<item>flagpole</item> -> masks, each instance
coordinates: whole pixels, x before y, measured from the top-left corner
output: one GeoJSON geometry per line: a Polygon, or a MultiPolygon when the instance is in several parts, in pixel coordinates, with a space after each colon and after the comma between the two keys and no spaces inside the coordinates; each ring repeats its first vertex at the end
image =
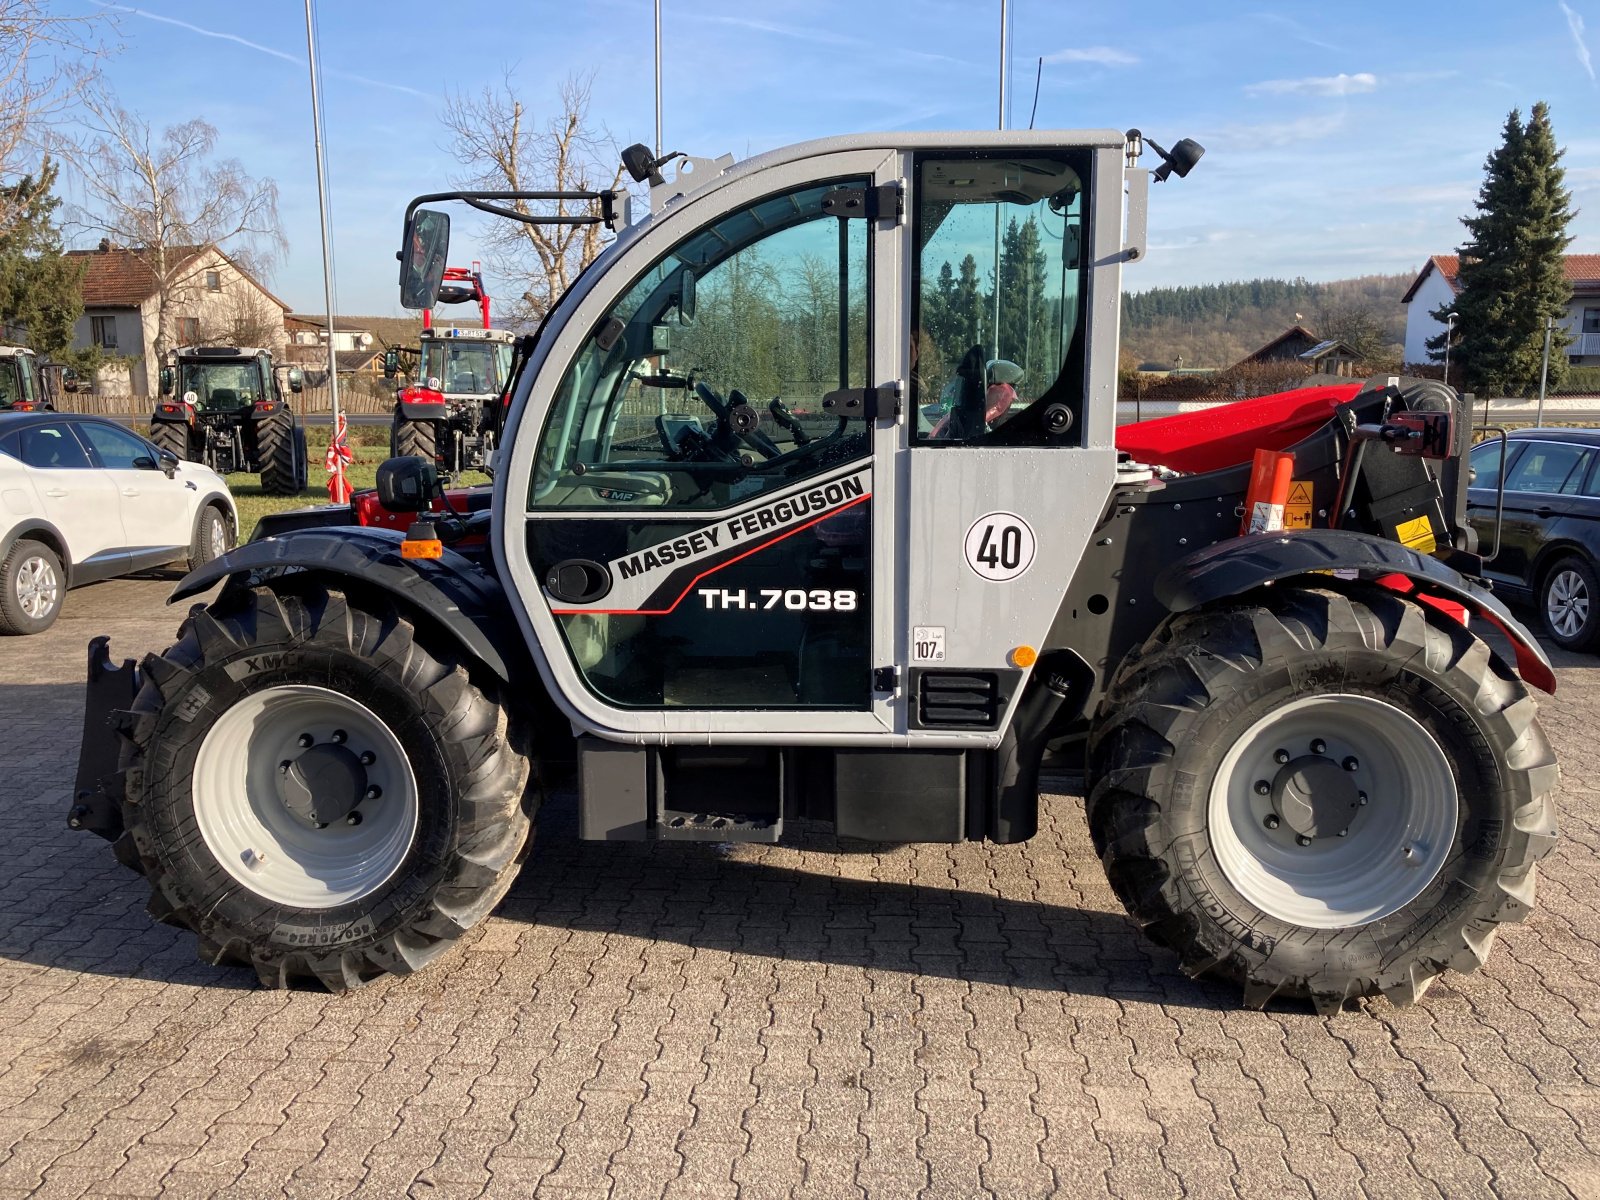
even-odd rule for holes
{"type": "MultiPolygon", "coordinates": [[[[328,374],[332,422],[330,441],[337,440],[341,414],[339,395],[335,335],[331,243],[328,216],[324,153],[313,14],[313,0],[305,0],[305,11],[314,137],[314,147],[323,263],[328,359],[328,374]]],[[[340,481],[343,485],[343,461],[336,459],[340,481]]],[[[347,493],[347,485],[339,489],[347,493]]]]}

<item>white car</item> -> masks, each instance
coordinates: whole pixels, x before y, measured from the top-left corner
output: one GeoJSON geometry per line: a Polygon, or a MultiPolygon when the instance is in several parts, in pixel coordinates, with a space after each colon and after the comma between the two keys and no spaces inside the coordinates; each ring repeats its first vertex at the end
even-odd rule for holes
{"type": "Polygon", "coordinates": [[[0,414],[0,634],[37,634],[55,622],[68,588],[180,561],[193,568],[216,557],[235,545],[239,518],[224,478],[199,463],[182,461],[110,419],[43,412],[0,414]]]}

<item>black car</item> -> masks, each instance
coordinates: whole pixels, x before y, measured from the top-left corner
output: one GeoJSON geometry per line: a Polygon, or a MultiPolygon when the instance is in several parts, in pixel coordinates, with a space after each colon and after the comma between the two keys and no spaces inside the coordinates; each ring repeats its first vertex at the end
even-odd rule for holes
{"type": "Polygon", "coordinates": [[[1508,598],[1525,600],[1537,607],[1547,634],[1564,648],[1586,651],[1600,646],[1600,480],[1600,430],[1540,428],[1511,432],[1504,448],[1504,507],[1496,545],[1496,510],[1502,471],[1502,447],[1498,438],[1490,438],[1472,449],[1468,517],[1480,537],[1480,551],[1487,556],[1484,572],[1508,598]]]}

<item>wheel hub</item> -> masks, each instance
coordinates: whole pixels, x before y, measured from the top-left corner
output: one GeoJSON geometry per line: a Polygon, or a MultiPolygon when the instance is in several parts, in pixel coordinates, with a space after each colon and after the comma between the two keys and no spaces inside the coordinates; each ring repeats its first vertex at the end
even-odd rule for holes
{"type": "Polygon", "coordinates": [[[1336,836],[1347,828],[1359,805],[1359,790],[1351,773],[1329,758],[1308,753],[1282,766],[1273,781],[1271,794],[1273,810],[1288,827],[1302,837],[1336,836]]]}
{"type": "Polygon", "coordinates": [[[360,758],[345,745],[323,743],[309,748],[281,768],[278,780],[278,793],[285,806],[298,818],[318,827],[344,820],[366,796],[369,785],[367,772],[360,758]]]}

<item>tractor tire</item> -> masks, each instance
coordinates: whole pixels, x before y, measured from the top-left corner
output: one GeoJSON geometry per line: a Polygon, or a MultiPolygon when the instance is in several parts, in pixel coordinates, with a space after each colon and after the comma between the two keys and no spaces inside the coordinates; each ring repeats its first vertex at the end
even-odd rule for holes
{"type": "Polygon", "coordinates": [[[442,423],[424,420],[407,420],[396,414],[393,422],[391,436],[391,457],[418,455],[434,463],[438,463],[438,435],[442,423]]]}
{"type": "Polygon", "coordinates": [[[125,833],[116,854],[151,881],[151,915],[196,933],[201,959],[253,967],[266,987],[318,982],[337,993],[390,973],[408,974],[426,966],[492,911],[508,889],[529,843],[533,810],[521,725],[453,651],[439,647],[385,600],[361,601],[307,580],[277,588],[234,589],[208,608],[195,606],[173,647],[142,662],[143,685],[122,725],[127,737],[120,772],[125,833]]]}
{"type": "Polygon", "coordinates": [[[296,423],[294,431],[294,440],[296,468],[295,473],[295,483],[296,493],[303,492],[307,489],[309,481],[309,463],[305,429],[303,425],[296,423]]]}
{"type": "Polygon", "coordinates": [[[225,554],[236,545],[236,535],[232,521],[223,509],[217,504],[211,504],[199,515],[194,538],[186,559],[187,569],[191,572],[225,554]]]}
{"type": "Polygon", "coordinates": [[[303,471],[297,464],[296,439],[297,427],[288,411],[281,411],[257,423],[256,427],[257,457],[260,468],[261,487],[265,494],[277,496],[289,496],[298,494],[303,471]]]}
{"type": "Polygon", "coordinates": [[[1107,691],[1091,739],[1087,811],[1094,844],[1117,896],[1153,940],[1174,950],[1191,977],[1210,973],[1242,985],[1245,1005],[1260,1009],[1275,997],[1309,999],[1323,1015],[1339,1011],[1346,1001],[1381,993],[1400,1006],[1414,1002],[1445,968],[1470,972],[1484,962],[1501,923],[1523,919],[1534,899],[1536,862],[1554,846],[1557,766],[1526,688],[1474,634],[1442,615],[1377,588],[1340,592],[1284,587],[1262,601],[1180,615],[1162,627],[1107,691]]]}
{"type": "Polygon", "coordinates": [[[66,575],[59,558],[50,547],[39,541],[22,538],[15,541],[0,563],[0,635],[25,635],[43,632],[53,625],[60,613],[66,590],[66,575]]]}
{"type": "Polygon", "coordinates": [[[189,429],[185,424],[167,421],[152,422],[150,433],[150,439],[157,448],[171,453],[183,460],[191,460],[189,429]]]}

